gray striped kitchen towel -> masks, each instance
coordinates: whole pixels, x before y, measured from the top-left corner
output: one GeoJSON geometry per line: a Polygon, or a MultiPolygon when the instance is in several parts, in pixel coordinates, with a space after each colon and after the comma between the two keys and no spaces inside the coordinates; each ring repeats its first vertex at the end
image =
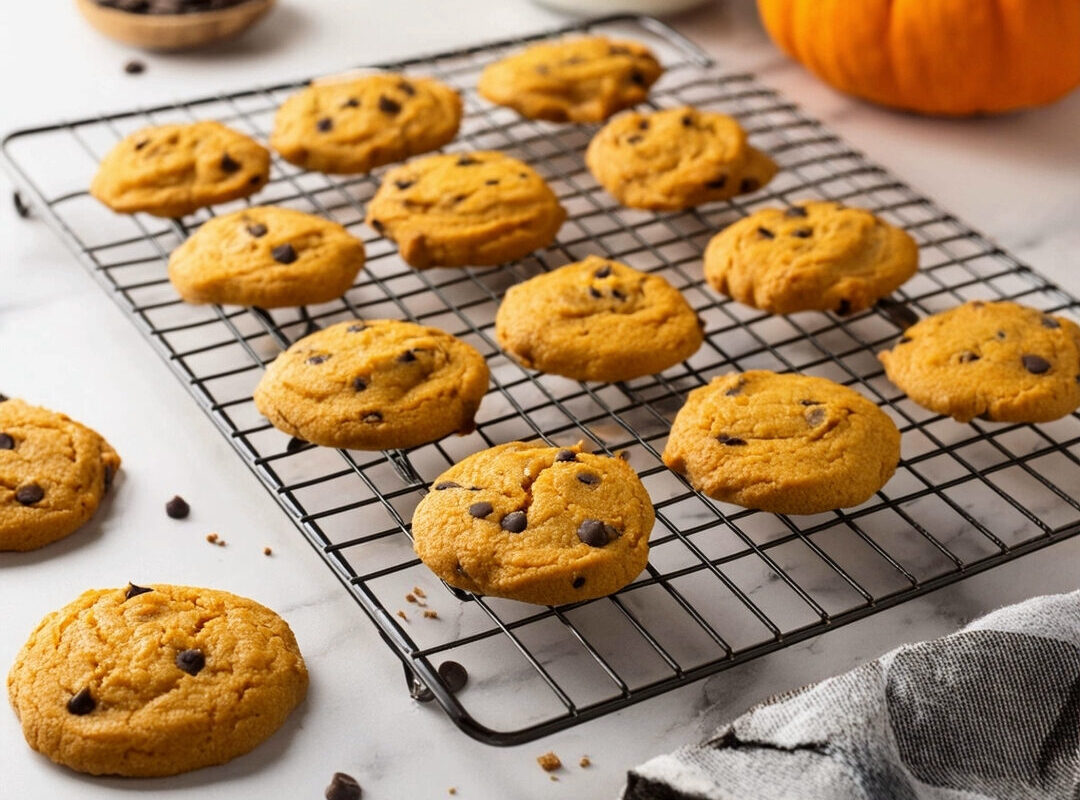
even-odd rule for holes
{"type": "Polygon", "coordinates": [[[845,674],[765,702],[716,732],[707,742],[652,759],[629,773],[623,800],[1059,800],[1080,798],[1080,592],[1036,598],[989,614],[956,633],[934,641],[902,646],[845,674]]]}

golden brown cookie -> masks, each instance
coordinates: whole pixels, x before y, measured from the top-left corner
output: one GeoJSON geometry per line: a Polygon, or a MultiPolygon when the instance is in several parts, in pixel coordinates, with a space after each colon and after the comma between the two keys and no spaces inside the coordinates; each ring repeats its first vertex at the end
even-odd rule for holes
{"type": "Polygon", "coordinates": [[[61,414],[0,396],[0,550],[32,550],[69,535],[83,525],[94,513],[120,465],[120,457],[99,434],[61,414]]]}
{"type": "Polygon", "coordinates": [[[537,443],[510,442],[473,454],[440,475],[413,514],[412,529],[416,553],[437,576],[453,586],[472,592],[551,606],[605,596],[630,583],[646,566],[654,514],[651,500],[632,468],[622,458],[584,453],[580,445],[561,449],[537,443]]]}
{"type": "Polygon", "coordinates": [[[277,429],[315,444],[348,449],[373,450],[413,447],[453,434],[473,431],[475,415],[488,386],[489,372],[484,358],[473,347],[438,329],[395,320],[356,321],[339,323],[300,339],[274,360],[260,381],[253,395],[257,408],[277,429]]]}
{"type": "Polygon", "coordinates": [[[552,243],[567,214],[552,191],[536,172],[521,161],[493,151],[428,156],[388,171],[368,208],[367,221],[373,228],[397,242],[402,258],[414,268],[470,266],[496,266],[522,257],[552,243]]]}
{"type": "Polygon", "coordinates": [[[785,209],[765,208],[734,223],[713,237],[706,250],[704,262],[705,278],[714,289],[738,301],[772,313],[784,314],[807,310],[829,310],[845,315],[871,307],[878,299],[892,292],[914,275],[918,267],[918,246],[906,232],[889,224],[865,210],[845,207],[839,203],[812,201],[785,209]]]}
{"type": "Polygon", "coordinates": [[[1003,422],[1048,422],[1080,409],[1080,326],[1069,320],[1011,302],[972,301],[956,308],[927,317],[907,329],[894,347],[879,354],[889,379],[920,405],[965,423],[976,417],[1003,422]]]}
{"type": "Polygon", "coordinates": [[[893,475],[900,456],[900,433],[890,418],[877,406],[852,389],[818,377],[760,371],[726,374],[691,392],[673,424],[663,455],[664,464],[686,477],[692,485],[710,497],[749,508],[785,514],[809,514],[858,505],[873,496],[893,475]]]}
{"type": "Polygon", "coordinates": [[[439,148],[453,139],[459,128],[462,112],[462,100],[455,90],[434,80],[391,73],[381,73],[348,79],[329,79],[315,83],[288,98],[277,112],[270,143],[287,161],[310,170],[331,173],[363,173],[380,166],[439,148]]]}
{"type": "Polygon", "coordinates": [[[158,584],[87,591],[73,602],[43,619],[18,655],[8,677],[9,696],[30,747],[58,763],[83,773],[144,777],[165,776],[223,763],[251,750],[277,730],[306,693],[308,675],[294,636],[286,623],[272,611],[248,599],[211,589],[158,584]]]}
{"type": "Polygon", "coordinates": [[[344,294],[363,265],[365,256],[363,243],[335,222],[287,208],[255,207],[213,218],[204,224],[169,257],[169,279],[186,302],[229,304],[270,308],[327,302],[344,294]]]}
{"type": "Polygon", "coordinates": [[[145,128],[128,135],[105,156],[90,187],[93,196],[117,212],[126,213],[144,212],[161,217],[181,217],[203,207],[248,196],[262,188],[269,178],[270,153],[251,138],[215,122],[205,121],[188,124],[171,124],[145,128]]]}
{"type": "Polygon", "coordinates": [[[663,70],[653,53],[638,42],[611,40],[605,37],[586,37],[540,43],[485,67],[478,84],[478,92],[491,102],[513,108],[525,117],[560,122],[594,123],[603,121],[614,113],[643,101],[663,70]]]}
{"type": "Polygon", "coordinates": [[[648,113],[629,112],[614,119],[598,132],[588,146],[585,157],[588,168],[599,183],[622,204],[630,207],[657,210],[678,210],[709,202],[729,199],[738,194],[756,191],[771,180],[777,168],[770,158],[748,144],[745,132],[735,119],[722,114],[683,107],[648,113]]]}
{"type": "Polygon", "coordinates": [[[694,354],[704,340],[700,320],[680,293],[661,277],[643,273],[619,262],[591,256],[581,261],[535,277],[508,290],[495,318],[495,334],[500,346],[526,367],[584,381],[620,381],[660,372],[694,354]]]}

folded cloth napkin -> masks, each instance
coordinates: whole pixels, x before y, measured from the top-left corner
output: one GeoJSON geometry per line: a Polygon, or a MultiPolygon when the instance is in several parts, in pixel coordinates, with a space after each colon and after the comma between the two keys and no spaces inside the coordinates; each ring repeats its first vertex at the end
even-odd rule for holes
{"type": "Polygon", "coordinates": [[[847,673],[763,703],[716,732],[707,742],[652,759],[630,772],[623,800],[1049,800],[1080,798],[1080,592],[1036,598],[992,613],[939,640],[903,646],[847,673]]]}

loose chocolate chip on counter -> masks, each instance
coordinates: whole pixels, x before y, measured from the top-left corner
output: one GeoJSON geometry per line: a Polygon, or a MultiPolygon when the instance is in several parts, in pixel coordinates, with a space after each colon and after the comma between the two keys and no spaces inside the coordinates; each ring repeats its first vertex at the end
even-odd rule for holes
{"type": "Polygon", "coordinates": [[[980,356],[971,351],[965,351],[959,354],[958,359],[959,363],[971,363],[980,360],[980,356]]]}
{"type": "Polygon", "coordinates": [[[480,163],[477,159],[467,156],[461,156],[457,162],[457,166],[471,166],[476,165],[480,163]]]}
{"type": "Polygon", "coordinates": [[[438,668],[439,675],[452,693],[456,693],[465,687],[468,681],[468,674],[465,668],[460,663],[453,661],[445,661],[438,668]]]}
{"type": "Polygon", "coordinates": [[[168,517],[175,519],[183,519],[189,516],[190,510],[189,504],[180,496],[176,495],[166,503],[165,508],[168,517]]]}
{"type": "Polygon", "coordinates": [[[716,437],[718,442],[728,446],[745,446],[747,443],[743,438],[735,437],[725,434],[721,434],[716,437]]]}
{"type": "Polygon", "coordinates": [[[189,649],[178,652],[175,658],[175,663],[178,668],[190,675],[197,675],[205,666],[205,657],[202,651],[198,649],[189,649]]]}
{"type": "Polygon", "coordinates": [[[360,377],[355,377],[352,382],[352,388],[356,391],[364,391],[367,387],[367,382],[364,378],[360,377]]]}
{"type": "Polygon", "coordinates": [[[360,100],[354,97],[350,97],[342,104],[341,108],[355,108],[360,106],[360,100]]]}
{"type": "Polygon", "coordinates": [[[582,588],[585,583],[585,577],[576,577],[572,582],[573,588],[578,589],[582,588]]]}
{"type": "Polygon", "coordinates": [[[786,217],[795,218],[804,218],[808,216],[808,213],[805,208],[798,206],[793,206],[786,209],[784,213],[786,217]]]}
{"type": "Polygon", "coordinates": [[[479,502],[471,505],[468,510],[470,515],[476,518],[484,518],[491,514],[494,510],[492,504],[487,502],[479,502]]]}
{"type": "Polygon", "coordinates": [[[600,476],[590,472],[581,472],[576,475],[578,481],[586,485],[598,485],[601,481],[600,476]]]}
{"type": "Polygon", "coordinates": [[[146,70],[146,66],[144,62],[137,60],[131,60],[125,63],[124,68],[125,73],[132,75],[142,74],[146,70]]]}
{"type": "Polygon", "coordinates": [[[230,156],[227,152],[221,156],[220,166],[223,172],[228,173],[233,173],[237,171],[241,168],[241,164],[230,156]]]}
{"type": "Polygon", "coordinates": [[[1042,326],[1049,329],[1056,329],[1060,328],[1060,323],[1052,317],[1042,317],[1041,322],[1042,326]]]}
{"type": "Polygon", "coordinates": [[[403,191],[407,189],[413,185],[414,181],[408,180],[395,180],[395,185],[398,189],[403,191]]]}
{"type": "Polygon", "coordinates": [[[319,365],[329,360],[330,356],[329,354],[317,354],[306,359],[306,363],[310,365],[319,365]]]}
{"type": "Polygon", "coordinates": [[[77,716],[81,716],[91,713],[96,707],[96,702],[89,689],[84,687],[69,699],[66,705],[68,712],[77,716]]]}
{"type": "Polygon", "coordinates": [[[452,481],[444,481],[435,485],[434,488],[437,491],[441,491],[449,489],[458,488],[464,488],[459,484],[452,481]]]}
{"type": "Polygon", "coordinates": [[[363,421],[369,423],[376,423],[381,422],[383,418],[381,413],[376,411],[377,412],[371,412],[363,417],[363,421]]]}
{"type": "Polygon", "coordinates": [[[400,363],[406,363],[413,362],[417,360],[417,358],[414,351],[410,349],[405,351],[397,357],[396,361],[400,363]]]}
{"type": "Polygon", "coordinates": [[[809,411],[805,417],[807,422],[811,427],[815,427],[821,424],[825,420],[826,414],[825,408],[817,407],[809,411]]]}
{"type": "Polygon", "coordinates": [[[612,269],[610,265],[605,265],[597,270],[594,274],[595,278],[602,279],[610,276],[612,272],[612,269]]]}
{"type": "Polygon", "coordinates": [[[798,238],[808,238],[812,236],[813,231],[809,228],[801,228],[792,232],[792,235],[798,238]]]}
{"type": "Polygon", "coordinates": [[[15,498],[20,504],[29,506],[38,503],[44,498],[45,494],[44,490],[37,484],[32,483],[21,487],[15,492],[15,498]]]}
{"type": "Polygon", "coordinates": [[[333,121],[330,117],[319,118],[316,124],[317,130],[321,132],[328,132],[332,130],[333,126],[333,121]]]}
{"type": "Polygon", "coordinates": [[[152,588],[142,587],[129,582],[128,586],[125,592],[125,600],[129,600],[139,595],[153,591],[152,588]]]}
{"type": "Polygon", "coordinates": [[[378,102],[378,107],[380,111],[389,114],[396,114],[400,112],[401,108],[400,104],[385,95],[381,95],[378,102]]]}
{"type": "Polygon", "coordinates": [[[1038,375],[1048,372],[1051,368],[1051,364],[1045,359],[1040,356],[1032,354],[1024,354],[1021,358],[1023,365],[1030,373],[1038,375]]]}
{"type": "Polygon", "coordinates": [[[13,450],[15,447],[15,441],[11,436],[5,433],[0,433],[0,450],[13,450]]]}
{"type": "Polygon", "coordinates": [[[740,192],[745,193],[756,191],[761,186],[758,180],[754,178],[744,178],[740,183],[740,192]]]}
{"type": "Polygon", "coordinates": [[[618,531],[612,526],[595,519],[586,519],[578,526],[577,535],[582,542],[592,547],[602,547],[619,537],[618,531]]]}
{"type": "Polygon", "coordinates": [[[722,189],[726,185],[727,179],[727,175],[722,175],[706,183],[706,188],[713,189],[722,189]]]}
{"type": "Polygon", "coordinates": [[[851,313],[851,306],[850,302],[846,299],[842,299],[839,304],[836,313],[840,316],[846,316],[851,313]]]}
{"type": "Polygon", "coordinates": [[[266,225],[259,223],[247,225],[246,231],[253,237],[260,238],[268,233],[268,229],[266,225]]]}
{"type": "Polygon", "coordinates": [[[354,777],[344,773],[338,772],[334,774],[331,782],[326,789],[325,794],[326,800],[360,800],[362,793],[361,787],[354,777]]]}
{"type": "Polygon", "coordinates": [[[271,252],[273,259],[279,263],[287,265],[296,261],[298,256],[295,250],[291,244],[287,243],[274,248],[271,252]]]}
{"type": "Polygon", "coordinates": [[[757,230],[758,234],[762,237],[768,239],[774,239],[775,235],[772,231],[764,227],[759,226],[757,230]]]}
{"type": "Polygon", "coordinates": [[[555,462],[573,462],[577,461],[577,457],[574,451],[567,449],[560,449],[555,456],[555,462]]]}
{"type": "Polygon", "coordinates": [[[402,80],[398,85],[398,88],[408,96],[414,96],[416,93],[415,87],[407,81],[402,80]]]}
{"type": "Polygon", "coordinates": [[[526,512],[518,510],[510,513],[503,517],[500,523],[501,529],[511,533],[521,533],[527,528],[527,517],[526,512]]]}
{"type": "Polygon", "coordinates": [[[299,437],[291,436],[286,446],[286,453],[293,453],[301,449],[309,443],[299,437]]]}

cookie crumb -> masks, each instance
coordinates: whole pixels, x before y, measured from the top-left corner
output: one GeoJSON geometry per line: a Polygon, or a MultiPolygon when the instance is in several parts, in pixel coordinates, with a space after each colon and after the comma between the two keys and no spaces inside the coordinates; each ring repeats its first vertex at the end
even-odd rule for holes
{"type": "Polygon", "coordinates": [[[407,622],[408,618],[405,612],[404,611],[399,609],[396,613],[401,618],[407,622]]]}
{"type": "Polygon", "coordinates": [[[429,610],[424,610],[423,614],[424,618],[433,619],[439,619],[437,612],[435,610],[427,609],[429,610]]]}
{"type": "Polygon", "coordinates": [[[591,766],[591,761],[589,757],[583,754],[579,761],[579,766],[583,768],[587,768],[591,766]]]}
{"type": "Polygon", "coordinates": [[[219,537],[217,533],[210,533],[206,535],[206,542],[213,544],[217,544],[219,537]]]}
{"type": "Polygon", "coordinates": [[[553,775],[549,775],[549,780],[553,782],[558,782],[559,778],[555,775],[551,774],[553,775]]]}
{"type": "Polygon", "coordinates": [[[452,795],[456,795],[457,793],[456,787],[449,787],[448,790],[448,794],[452,795]]]}
{"type": "Polygon", "coordinates": [[[421,598],[426,598],[426,594],[419,586],[414,586],[412,592],[416,597],[421,598]]]}
{"type": "Polygon", "coordinates": [[[417,599],[415,595],[411,593],[405,594],[405,600],[410,603],[416,603],[417,599]]]}
{"type": "Polygon", "coordinates": [[[548,772],[552,772],[561,768],[562,764],[560,758],[552,751],[550,751],[536,758],[537,762],[542,769],[548,772]]]}
{"type": "Polygon", "coordinates": [[[219,538],[216,542],[217,546],[222,547],[226,546],[227,542],[223,539],[219,538]]]}
{"type": "Polygon", "coordinates": [[[263,554],[266,556],[272,556],[273,552],[271,548],[271,547],[268,546],[263,548],[263,554]]]}

